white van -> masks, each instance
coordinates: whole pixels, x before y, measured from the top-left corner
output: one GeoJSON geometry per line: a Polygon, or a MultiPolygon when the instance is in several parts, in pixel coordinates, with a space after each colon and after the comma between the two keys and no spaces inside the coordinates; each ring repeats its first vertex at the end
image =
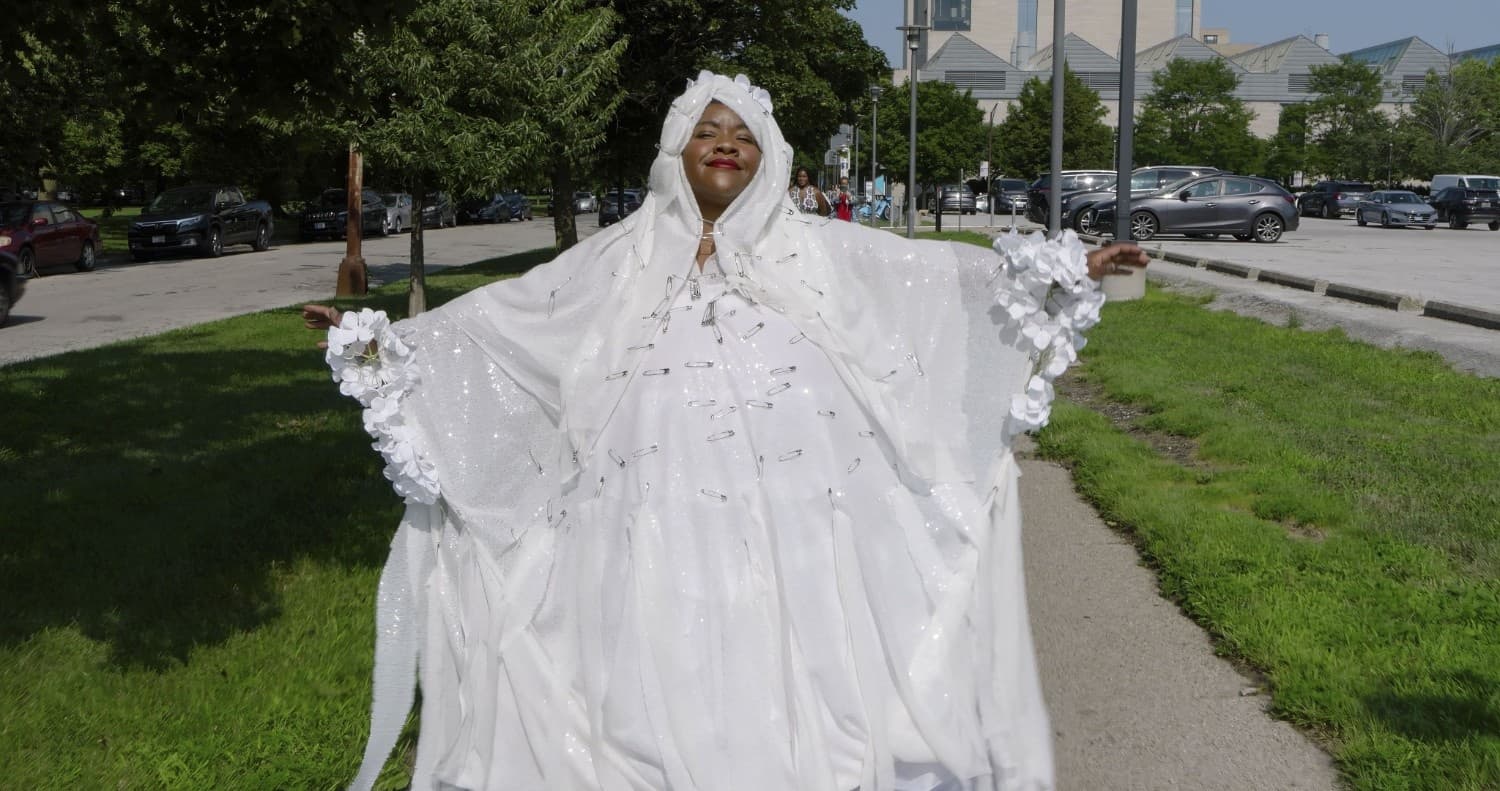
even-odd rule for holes
{"type": "Polygon", "coordinates": [[[1440,174],[1432,177],[1431,191],[1434,195],[1443,189],[1453,186],[1458,186],[1466,189],[1487,190],[1500,190],[1500,176],[1469,174],[1440,174]]]}

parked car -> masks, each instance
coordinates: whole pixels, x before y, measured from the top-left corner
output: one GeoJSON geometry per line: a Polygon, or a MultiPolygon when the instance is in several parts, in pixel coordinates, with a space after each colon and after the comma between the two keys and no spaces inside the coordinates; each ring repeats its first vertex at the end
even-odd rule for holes
{"type": "Polygon", "coordinates": [[[1431,231],[1435,226],[1436,210],[1413,192],[1404,190],[1379,190],[1368,194],[1355,209],[1355,222],[1361,227],[1377,222],[1383,227],[1419,225],[1431,231]]]}
{"type": "Polygon", "coordinates": [[[992,181],[990,197],[995,211],[1009,213],[1013,210],[1019,214],[1025,214],[1028,205],[1027,188],[1027,182],[1022,179],[1008,178],[1003,178],[992,181]]]}
{"type": "Polygon", "coordinates": [[[13,306],[20,300],[24,293],[27,280],[21,273],[20,264],[16,256],[6,250],[0,250],[0,327],[7,322],[13,306]]]}
{"type": "Polygon", "coordinates": [[[1319,182],[1296,198],[1299,212],[1303,216],[1315,215],[1330,219],[1338,219],[1343,213],[1354,211],[1367,194],[1374,190],[1370,184],[1360,182],[1329,180],[1319,182]]]}
{"type": "Polygon", "coordinates": [[[455,210],[456,222],[463,224],[508,222],[512,217],[511,206],[502,192],[487,196],[481,196],[460,202],[455,210]]]}
{"type": "MultiPolygon", "coordinates": [[[[1098,170],[1065,170],[1060,173],[1058,186],[1064,194],[1085,189],[1100,189],[1106,184],[1112,184],[1116,179],[1116,173],[1112,171],[1098,170]]],[[[1047,214],[1050,210],[1049,197],[1052,185],[1050,173],[1044,173],[1029,186],[1027,197],[1027,219],[1040,224],[1047,224],[1047,214]]]]}
{"type": "Polygon", "coordinates": [[[533,212],[531,202],[525,194],[517,190],[513,190],[503,196],[510,209],[510,219],[529,221],[533,219],[533,212]]]}
{"type": "Polygon", "coordinates": [[[631,189],[627,189],[623,191],[611,189],[599,202],[599,226],[604,227],[617,222],[640,208],[641,198],[639,191],[631,189]]]}
{"type": "Polygon", "coordinates": [[[598,201],[592,193],[587,191],[576,191],[573,195],[573,208],[575,214],[581,214],[592,213],[598,211],[598,201]]]}
{"type": "Polygon", "coordinates": [[[386,207],[386,218],[388,233],[397,233],[409,230],[412,226],[412,198],[410,194],[402,192],[396,193],[382,193],[381,198],[386,207]]]}
{"type": "Polygon", "coordinates": [[[1430,188],[1430,194],[1434,195],[1446,188],[1456,186],[1469,189],[1490,190],[1500,190],[1500,176],[1476,174],[1439,174],[1432,177],[1430,188]]]}
{"type": "Polygon", "coordinates": [[[1500,230],[1500,192],[1493,188],[1485,189],[1457,186],[1442,189],[1428,200],[1436,212],[1437,222],[1446,221],[1452,229],[1463,229],[1474,223],[1488,223],[1488,228],[1492,231],[1500,230]]]}
{"type": "MultiPolygon", "coordinates": [[[[1239,241],[1277,242],[1286,231],[1298,230],[1299,216],[1294,197],[1275,182],[1260,178],[1219,174],[1202,177],[1168,186],[1132,202],[1129,226],[1132,240],[1145,241],[1161,234],[1211,235],[1230,232],[1239,241]]],[[[1111,200],[1096,205],[1097,221],[1101,230],[1114,227],[1116,204],[1111,200]]]]}
{"type": "Polygon", "coordinates": [[[94,270],[101,245],[98,224],[60,203],[49,201],[18,201],[0,204],[0,252],[8,253],[16,259],[17,273],[24,277],[35,275],[38,270],[61,265],[71,265],[80,271],[94,270]]]}
{"type": "Polygon", "coordinates": [[[439,228],[457,226],[456,208],[447,192],[438,191],[427,194],[424,198],[424,204],[422,210],[422,224],[424,228],[433,227],[439,228]]]}
{"type": "Polygon", "coordinates": [[[265,200],[246,200],[238,187],[226,185],[197,185],[171,189],[157,195],[131,224],[128,233],[128,245],[134,261],[145,261],[159,254],[186,251],[205,257],[221,256],[224,247],[247,243],[259,252],[269,248],[274,225],[271,207],[265,200]]]}
{"type": "MultiPolygon", "coordinates": [[[[1116,198],[1117,178],[1097,188],[1066,193],[1062,196],[1060,212],[1063,224],[1081,233],[1097,233],[1094,208],[1099,202],[1116,198]]],[[[1137,168],[1131,172],[1130,189],[1132,197],[1145,196],[1178,182],[1197,177],[1220,173],[1220,168],[1197,165],[1165,165],[1137,168]]]]}
{"type": "Polygon", "coordinates": [[[939,208],[944,213],[976,214],[978,210],[974,192],[965,185],[959,184],[950,184],[941,187],[939,193],[939,208]]]}
{"type": "MultiPolygon", "coordinates": [[[[299,226],[299,238],[304,241],[328,238],[342,238],[346,235],[348,219],[348,192],[341,188],[331,188],[323,191],[314,205],[303,212],[299,226]]],[[[389,232],[386,206],[380,195],[372,190],[366,189],[361,191],[361,231],[366,235],[386,236],[389,232]]]]}

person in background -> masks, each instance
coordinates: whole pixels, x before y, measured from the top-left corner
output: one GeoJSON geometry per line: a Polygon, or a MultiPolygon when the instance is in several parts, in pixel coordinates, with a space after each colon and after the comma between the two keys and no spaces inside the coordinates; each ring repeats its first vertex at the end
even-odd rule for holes
{"type": "Polygon", "coordinates": [[[793,182],[789,188],[788,194],[799,211],[803,213],[828,216],[831,211],[829,203],[821,190],[812,183],[810,171],[804,166],[800,166],[796,169],[793,182]]]}
{"type": "Polygon", "coordinates": [[[837,187],[833,192],[831,201],[834,211],[839,220],[852,221],[853,213],[853,198],[849,188],[849,181],[847,177],[841,177],[837,187]]]}

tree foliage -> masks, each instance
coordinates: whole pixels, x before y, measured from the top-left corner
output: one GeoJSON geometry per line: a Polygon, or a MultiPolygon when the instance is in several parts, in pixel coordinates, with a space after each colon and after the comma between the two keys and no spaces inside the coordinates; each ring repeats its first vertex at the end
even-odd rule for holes
{"type": "MultiPolygon", "coordinates": [[[[1052,106],[1052,81],[1033,78],[1024,85],[1017,101],[1010,104],[1008,115],[996,132],[995,151],[1005,174],[1034,176],[1050,169],[1052,106]]],[[[1087,86],[1071,70],[1065,68],[1064,87],[1063,152],[1064,169],[1108,168],[1113,160],[1113,131],[1101,121],[1107,113],[1098,93],[1087,86]]]]}
{"type": "Polygon", "coordinates": [[[1234,94],[1240,79],[1225,62],[1219,60],[1195,61],[1178,58],[1153,75],[1154,90],[1142,101],[1135,133],[1135,162],[1141,165],[1174,163],[1208,165],[1243,173],[1259,170],[1260,144],[1248,128],[1255,115],[1234,94]]]}
{"type": "Polygon", "coordinates": [[[1425,179],[1436,173],[1451,172],[1500,173],[1500,61],[1488,62],[1470,58],[1457,64],[1446,74],[1429,73],[1408,109],[1397,121],[1396,139],[1401,155],[1399,162],[1402,175],[1425,179]]]}
{"type": "Polygon", "coordinates": [[[1391,121],[1378,109],[1383,97],[1383,88],[1379,74],[1364,64],[1347,58],[1338,63],[1314,66],[1310,69],[1309,89],[1316,97],[1308,104],[1307,119],[1309,140],[1308,163],[1312,172],[1332,177],[1368,180],[1384,172],[1384,158],[1373,154],[1386,151],[1391,140],[1391,121]]]}
{"type": "Polygon", "coordinates": [[[1289,185],[1296,173],[1309,173],[1309,132],[1308,119],[1310,105],[1303,103],[1284,107],[1280,115],[1277,132],[1266,145],[1266,175],[1289,185]]]}
{"type": "MultiPolygon", "coordinates": [[[[917,82],[917,184],[922,185],[957,182],[961,175],[973,177],[986,152],[987,130],[984,114],[978,107],[968,90],[961,91],[949,83],[938,81],[917,82]]],[[[908,180],[910,155],[910,85],[905,83],[884,92],[879,123],[879,146],[877,152],[881,165],[892,179],[904,183],[908,180]]],[[[861,138],[861,162],[867,162],[869,154],[868,140],[861,138]]]]}

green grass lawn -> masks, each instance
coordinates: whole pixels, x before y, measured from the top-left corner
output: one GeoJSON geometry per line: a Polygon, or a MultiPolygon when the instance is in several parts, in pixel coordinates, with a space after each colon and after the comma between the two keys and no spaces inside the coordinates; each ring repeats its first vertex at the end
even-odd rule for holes
{"type": "Polygon", "coordinates": [[[130,222],[140,215],[141,207],[135,206],[118,207],[106,218],[104,207],[91,207],[79,209],[79,214],[98,221],[101,240],[101,253],[129,253],[127,236],[130,222]]]}
{"type": "MultiPolygon", "coordinates": [[[[0,395],[13,412],[0,442],[0,470],[10,487],[0,522],[0,764],[0,788],[336,789],[353,777],[367,729],[375,583],[401,509],[361,428],[357,405],[337,393],[294,307],[189,328],[154,337],[0,368],[0,395]]],[[[1135,538],[1161,575],[1163,589],[1215,635],[1221,650],[1265,672],[1277,715],[1302,725],[1330,746],[1352,788],[1365,789],[1495,789],[1500,781],[1500,383],[1455,373],[1432,356],[1378,350],[1331,332],[1306,334],[1204,309],[1195,300],[1153,292],[1143,301],[1110,305],[1068,386],[1074,403],[1060,403],[1039,442],[1044,453],[1070,463],[1085,494],[1135,538]]],[[[429,277],[433,305],[549,258],[540,251],[429,277]]],[[[364,300],[397,314],[404,310],[404,282],[364,300]]],[[[402,788],[409,737],[380,786],[402,788]]]]}

